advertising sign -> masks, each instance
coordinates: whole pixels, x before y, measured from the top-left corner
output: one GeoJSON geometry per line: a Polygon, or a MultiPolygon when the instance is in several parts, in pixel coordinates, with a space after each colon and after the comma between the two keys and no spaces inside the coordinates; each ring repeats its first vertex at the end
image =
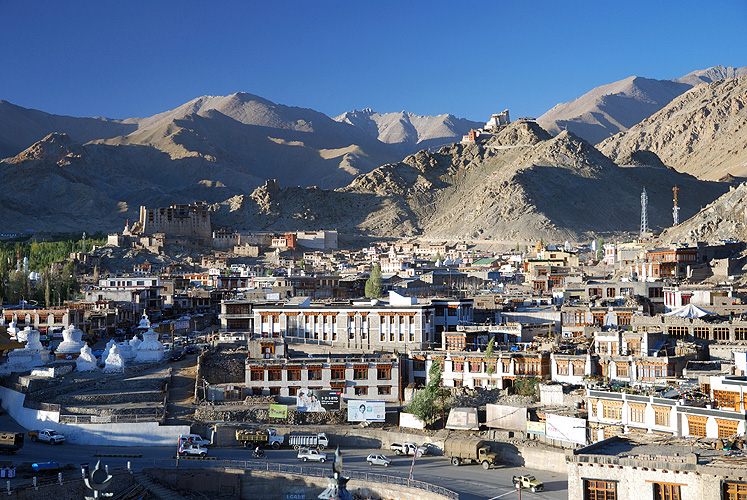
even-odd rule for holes
{"type": "Polygon", "coordinates": [[[456,407],[451,409],[447,421],[446,428],[449,429],[472,430],[479,430],[479,426],[477,408],[467,407],[456,407]]]}
{"type": "Polygon", "coordinates": [[[287,405],[275,404],[271,404],[269,408],[269,418],[274,419],[272,418],[279,419],[285,419],[287,416],[287,405]]]}
{"type": "Polygon", "coordinates": [[[402,427],[421,429],[425,429],[425,422],[420,419],[414,415],[409,413],[401,412],[399,426],[402,427]]]}
{"type": "Polygon", "coordinates": [[[385,401],[348,400],[348,413],[347,422],[361,422],[366,421],[381,422],[385,422],[385,401]]]}
{"type": "Polygon", "coordinates": [[[486,426],[492,428],[497,428],[509,430],[526,431],[527,411],[526,407],[518,407],[490,404],[486,404],[486,426]]]}
{"type": "Polygon", "coordinates": [[[527,434],[534,434],[545,435],[545,422],[540,422],[526,421],[527,434]]]}
{"type": "Polygon", "coordinates": [[[322,390],[299,389],[296,399],[297,412],[320,412],[335,411],[340,409],[340,391],[322,390]]]}
{"type": "Polygon", "coordinates": [[[586,420],[582,419],[550,414],[546,414],[546,434],[548,438],[568,441],[584,445],[586,444],[586,420]]]}

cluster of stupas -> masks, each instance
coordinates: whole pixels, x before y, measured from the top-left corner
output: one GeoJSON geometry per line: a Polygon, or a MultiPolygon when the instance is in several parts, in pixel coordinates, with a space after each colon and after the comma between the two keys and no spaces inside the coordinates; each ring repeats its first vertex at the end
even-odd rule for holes
{"type": "MultiPolygon", "coordinates": [[[[120,343],[110,340],[107,344],[101,359],[102,371],[106,373],[122,372],[126,363],[151,363],[161,361],[164,357],[164,346],[158,339],[158,333],[152,330],[150,321],[144,312],[137,330],[142,333],[143,341],[139,339],[137,333],[131,340],[120,343]]],[[[27,327],[21,331],[12,322],[6,331],[19,342],[26,343],[24,348],[11,351],[8,356],[8,362],[0,366],[0,372],[8,373],[28,371],[51,361],[49,351],[45,349],[39,340],[39,331],[27,327]]],[[[81,371],[92,371],[97,369],[99,364],[91,349],[82,339],[83,332],[70,324],[63,332],[63,340],[56,349],[55,354],[56,359],[76,361],[76,370],[81,371]]]]}

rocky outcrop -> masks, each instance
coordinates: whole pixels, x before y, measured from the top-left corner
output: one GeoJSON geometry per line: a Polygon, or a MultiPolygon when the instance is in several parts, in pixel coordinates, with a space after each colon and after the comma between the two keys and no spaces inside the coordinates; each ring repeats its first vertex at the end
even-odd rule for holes
{"type": "Polygon", "coordinates": [[[619,163],[623,163],[632,154],[644,151],[654,153],[668,166],[706,180],[716,180],[728,175],[739,177],[747,177],[747,76],[739,78],[723,80],[698,86],[680,96],[658,112],[625,132],[612,137],[598,145],[600,151],[619,163]]]}

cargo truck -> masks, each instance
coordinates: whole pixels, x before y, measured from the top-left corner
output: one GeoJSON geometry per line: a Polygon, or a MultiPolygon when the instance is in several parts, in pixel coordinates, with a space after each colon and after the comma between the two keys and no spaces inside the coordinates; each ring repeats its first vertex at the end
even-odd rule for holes
{"type": "Polygon", "coordinates": [[[15,453],[23,447],[25,434],[21,433],[3,432],[5,433],[0,433],[0,453],[9,455],[15,453]]]}
{"type": "Polygon", "coordinates": [[[316,448],[319,450],[324,450],[329,446],[329,442],[325,433],[293,433],[288,436],[288,444],[297,450],[302,447],[316,448]]]}
{"type": "Polygon", "coordinates": [[[444,443],[444,455],[450,459],[452,465],[457,466],[463,464],[480,463],[485,470],[498,465],[498,455],[491,451],[490,447],[486,445],[484,441],[478,438],[469,437],[471,438],[448,438],[444,443]]]}
{"type": "Polygon", "coordinates": [[[279,449],[284,441],[284,435],[278,435],[275,429],[259,430],[237,429],[235,434],[238,442],[247,448],[252,448],[268,446],[272,446],[273,449],[279,449]]]}

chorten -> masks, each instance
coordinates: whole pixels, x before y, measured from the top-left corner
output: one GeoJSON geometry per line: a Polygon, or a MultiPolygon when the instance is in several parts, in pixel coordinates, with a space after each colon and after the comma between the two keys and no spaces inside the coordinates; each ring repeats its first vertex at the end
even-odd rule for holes
{"type": "Polygon", "coordinates": [[[105,361],[105,366],[103,369],[103,373],[116,373],[124,371],[124,360],[120,354],[118,345],[114,344],[111,348],[107,357],[105,361]]]}
{"type": "Polygon", "coordinates": [[[92,350],[88,345],[84,344],[76,360],[76,369],[79,371],[94,371],[97,367],[97,360],[93,354],[92,350]]]}
{"type": "Polygon", "coordinates": [[[86,344],[81,340],[83,333],[80,329],[76,329],[72,324],[62,331],[63,338],[63,342],[60,343],[55,352],[56,359],[76,359],[80,354],[82,349],[86,344]]]}

